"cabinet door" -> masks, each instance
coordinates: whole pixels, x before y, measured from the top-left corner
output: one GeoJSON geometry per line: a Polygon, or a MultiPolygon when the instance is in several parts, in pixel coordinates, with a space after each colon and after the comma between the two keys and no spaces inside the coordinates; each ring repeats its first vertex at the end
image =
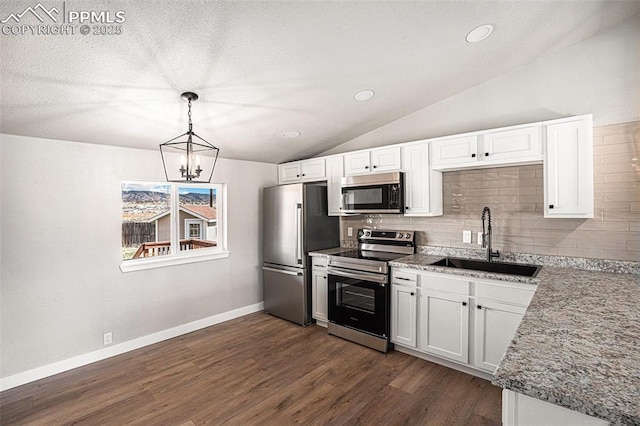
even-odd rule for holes
{"type": "Polygon", "coordinates": [[[593,150],[592,121],[590,117],[580,120],[546,125],[546,144],[544,164],[544,217],[553,218],[593,218],[594,213],[593,186],[593,150]]]}
{"type": "Polygon", "coordinates": [[[301,169],[302,179],[308,181],[313,181],[322,180],[326,179],[325,166],[325,158],[320,158],[318,159],[304,160],[301,164],[301,169]]]}
{"type": "Polygon", "coordinates": [[[301,180],[301,166],[300,162],[292,162],[278,165],[278,178],[279,184],[283,184],[288,183],[297,182],[301,180]]]}
{"type": "Polygon", "coordinates": [[[345,174],[346,176],[358,174],[368,173],[371,171],[370,156],[369,150],[364,152],[358,152],[346,154],[344,156],[344,160],[345,174]]]}
{"type": "Polygon", "coordinates": [[[468,137],[451,138],[432,142],[432,155],[433,153],[432,164],[434,169],[444,168],[442,169],[449,169],[477,163],[477,152],[478,136],[466,136],[468,137]]]}
{"type": "Polygon", "coordinates": [[[405,346],[416,348],[416,325],[417,319],[416,315],[417,299],[417,291],[415,287],[407,287],[399,285],[392,285],[391,312],[391,338],[392,342],[405,346]]]}
{"type": "Polygon", "coordinates": [[[342,197],[341,190],[341,180],[344,175],[344,161],[342,155],[326,158],[327,191],[328,201],[328,216],[337,216],[341,215],[341,201],[342,197]]]}
{"type": "Polygon", "coordinates": [[[475,366],[489,372],[493,373],[505,352],[519,325],[526,311],[525,307],[516,306],[478,299],[474,310],[475,334],[475,358],[474,362],[475,366]]]}
{"type": "Polygon", "coordinates": [[[328,295],[327,272],[326,268],[312,268],[312,317],[317,320],[324,321],[328,321],[328,295]]]}
{"type": "Polygon", "coordinates": [[[468,363],[469,329],[469,307],[468,296],[450,293],[443,293],[431,290],[420,289],[419,298],[419,336],[418,347],[422,351],[463,363],[468,363]]]}
{"type": "Polygon", "coordinates": [[[399,171],[401,167],[401,152],[400,147],[390,147],[392,148],[375,149],[371,151],[371,155],[372,171],[375,172],[399,171]]]}
{"type": "Polygon", "coordinates": [[[443,210],[442,195],[442,172],[432,171],[429,161],[429,143],[425,143],[403,146],[403,161],[405,173],[405,216],[431,216],[442,215],[443,210]]]}
{"type": "Polygon", "coordinates": [[[540,125],[530,127],[487,133],[483,137],[483,152],[478,156],[486,162],[503,162],[514,163],[532,161],[536,159],[542,160],[542,154],[540,134],[540,125]]]}

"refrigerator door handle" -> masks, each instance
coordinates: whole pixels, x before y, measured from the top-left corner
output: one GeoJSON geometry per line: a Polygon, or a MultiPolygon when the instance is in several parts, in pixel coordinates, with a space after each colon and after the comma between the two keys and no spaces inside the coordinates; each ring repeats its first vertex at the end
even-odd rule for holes
{"type": "Polygon", "coordinates": [[[286,274],[287,275],[298,276],[302,275],[302,272],[296,272],[280,269],[265,267],[261,268],[265,271],[273,272],[278,273],[286,274]]]}
{"type": "Polygon", "coordinates": [[[302,265],[302,208],[302,204],[298,203],[296,206],[296,227],[297,231],[296,238],[296,243],[297,263],[302,265]]]}

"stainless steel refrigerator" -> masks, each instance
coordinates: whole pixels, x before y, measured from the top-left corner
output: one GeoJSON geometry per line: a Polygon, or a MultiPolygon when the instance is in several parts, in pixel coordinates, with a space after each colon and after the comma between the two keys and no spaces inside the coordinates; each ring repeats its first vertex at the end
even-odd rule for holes
{"type": "Polygon", "coordinates": [[[305,326],[312,322],[311,301],[311,260],[308,253],[312,251],[340,246],[339,217],[329,217],[327,207],[327,189],[324,183],[288,184],[263,189],[263,271],[264,309],[268,313],[305,326]]]}

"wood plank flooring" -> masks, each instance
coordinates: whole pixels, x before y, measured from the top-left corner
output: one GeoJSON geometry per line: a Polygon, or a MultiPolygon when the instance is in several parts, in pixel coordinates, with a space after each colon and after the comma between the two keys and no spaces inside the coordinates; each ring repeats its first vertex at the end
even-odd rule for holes
{"type": "Polygon", "coordinates": [[[3,392],[0,396],[0,424],[56,425],[60,424],[121,425],[125,424],[174,425],[237,424],[283,425],[300,423],[312,425],[501,425],[501,390],[484,380],[394,351],[386,355],[327,334],[325,329],[314,325],[304,328],[263,313],[256,313],[3,392]]]}

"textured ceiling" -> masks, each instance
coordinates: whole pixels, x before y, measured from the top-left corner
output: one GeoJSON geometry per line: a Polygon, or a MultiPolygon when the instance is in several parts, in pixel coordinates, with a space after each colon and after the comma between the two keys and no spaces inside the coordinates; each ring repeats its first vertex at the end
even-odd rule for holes
{"type": "MultiPolygon", "coordinates": [[[[271,162],[280,162],[315,155],[422,108],[428,106],[563,47],[575,44],[640,12],[639,1],[517,1],[317,2],[297,1],[224,2],[182,1],[90,2],[42,0],[44,7],[68,11],[92,10],[125,11],[121,35],[76,34],[72,35],[0,35],[1,89],[0,129],[2,133],[152,149],[186,131],[186,106],[179,93],[190,89],[201,96],[193,107],[194,131],[221,149],[221,157],[271,162]],[[481,43],[469,44],[464,41],[469,30],[486,22],[496,26],[493,35],[481,43]],[[375,90],[375,98],[365,102],[354,101],[354,93],[364,89],[375,90]],[[283,132],[301,131],[298,139],[283,138],[283,132]]],[[[0,21],[38,3],[5,1],[0,4],[0,21]]],[[[22,16],[20,24],[39,24],[33,15],[22,16]]]]}

